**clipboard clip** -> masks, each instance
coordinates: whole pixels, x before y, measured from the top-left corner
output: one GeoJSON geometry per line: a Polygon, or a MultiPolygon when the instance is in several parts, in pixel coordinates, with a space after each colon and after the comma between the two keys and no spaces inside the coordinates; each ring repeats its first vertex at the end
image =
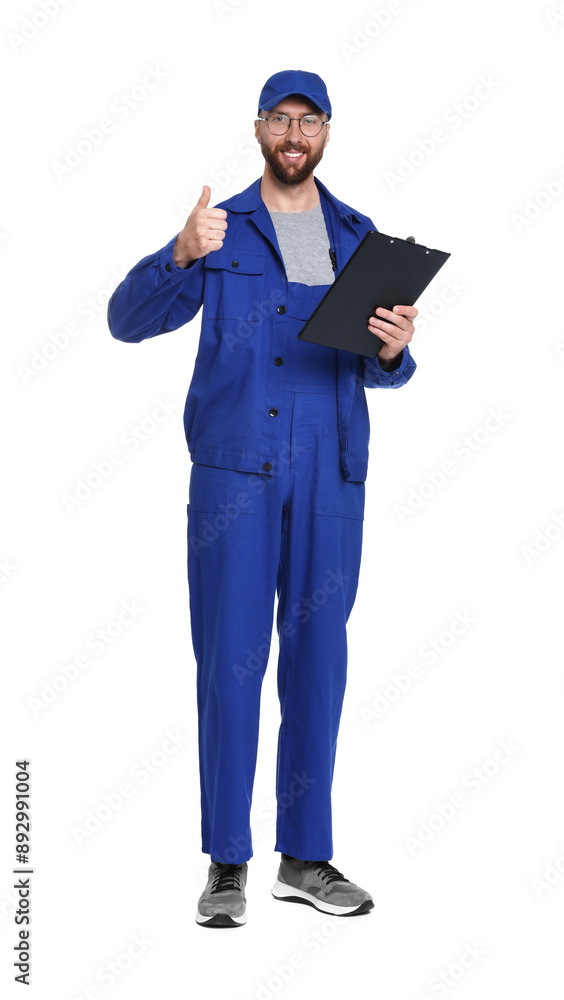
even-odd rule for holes
{"type": "MultiPolygon", "coordinates": [[[[412,244],[416,245],[416,242],[415,237],[411,236],[406,237],[406,242],[412,243],[412,244]]],[[[429,249],[426,249],[426,254],[430,253],[429,249]]]]}

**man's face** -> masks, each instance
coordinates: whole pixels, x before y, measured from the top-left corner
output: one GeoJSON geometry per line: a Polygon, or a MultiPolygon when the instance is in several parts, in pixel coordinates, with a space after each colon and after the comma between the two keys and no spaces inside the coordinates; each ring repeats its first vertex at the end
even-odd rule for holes
{"type": "MultiPolygon", "coordinates": [[[[303,135],[296,120],[291,121],[291,128],[284,135],[275,135],[270,132],[267,122],[255,120],[255,136],[259,140],[262,152],[266,162],[278,180],[289,185],[299,184],[308,178],[322,158],[324,148],[329,140],[329,126],[323,126],[317,136],[309,137],[303,135]],[[299,157],[291,158],[285,154],[292,151],[301,153],[299,157]]],[[[310,114],[317,114],[323,121],[327,121],[327,114],[297,95],[295,98],[289,97],[281,101],[273,108],[268,111],[260,110],[261,118],[276,113],[285,114],[294,119],[310,114]]]]}

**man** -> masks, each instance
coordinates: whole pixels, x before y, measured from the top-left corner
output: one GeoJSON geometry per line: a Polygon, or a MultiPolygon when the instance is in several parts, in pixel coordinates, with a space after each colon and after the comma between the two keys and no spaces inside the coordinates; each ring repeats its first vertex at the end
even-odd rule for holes
{"type": "Polygon", "coordinates": [[[270,650],[275,592],[279,643],[277,683],[281,709],[276,776],[277,814],[275,851],[282,853],[273,897],[308,904],[330,914],[359,914],[373,907],[372,897],[328,862],[333,857],[331,789],[347,666],[346,624],[355,599],[360,565],[369,429],[365,387],[396,387],[405,384],[416,368],[409,351],[417,309],[400,305],[372,316],[367,327],[385,342],[376,359],[297,340],[299,331],[367,231],[376,228],[370,219],[336,199],[313,174],[329,140],[331,106],[323,80],[314,73],[284,70],[270,77],[260,94],[255,133],[265,160],[263,178],[211,209],[207,184],[181,232],[159,251],[140,260],[115,291],[107,308],[110,331],[118,340],[137,342],[183,326],[203,307],[201,336],[184,414],[185,431],[192,462],[188,510],[188,572],[192,637],[196,662],[203,853],[210,853],[209,880],[198,902],[196,921],[204,926],[239,926],[245,923],[247,861],[253,856],[250,814],[257,753],[261,688],[270,650]]]}

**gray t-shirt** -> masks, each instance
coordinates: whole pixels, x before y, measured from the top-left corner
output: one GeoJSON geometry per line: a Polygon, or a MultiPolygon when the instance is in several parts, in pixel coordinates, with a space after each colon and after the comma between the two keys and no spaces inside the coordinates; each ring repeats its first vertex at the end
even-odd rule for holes
{"type": "Polygon", "coordinates": [[[329,255],[330,241],[326,226],[322,208],[320,203],[312,209],[298,212],[270,212],[288,277],[288,282],[298,282],[308,285],[326,285],[334,283],[334,274],[329,255]]]}

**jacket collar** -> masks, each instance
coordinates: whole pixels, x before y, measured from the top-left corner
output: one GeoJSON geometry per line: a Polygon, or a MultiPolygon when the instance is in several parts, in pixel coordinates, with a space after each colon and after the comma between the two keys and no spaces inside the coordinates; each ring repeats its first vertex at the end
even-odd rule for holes
{"type": "MultiPolygon", "coordinates": [[[[259,177],[245,189],[217,205],[236,213],[248,213],[259,209],[264,203],[261,196],[260,187],[262,177],[259,177]]],[[[350,222],[362,223],[362,221],[350,207],[333,196],[319,179],[314,176],[314,180],[318,188],[332,204],[336,212],[350,222]]]]}

